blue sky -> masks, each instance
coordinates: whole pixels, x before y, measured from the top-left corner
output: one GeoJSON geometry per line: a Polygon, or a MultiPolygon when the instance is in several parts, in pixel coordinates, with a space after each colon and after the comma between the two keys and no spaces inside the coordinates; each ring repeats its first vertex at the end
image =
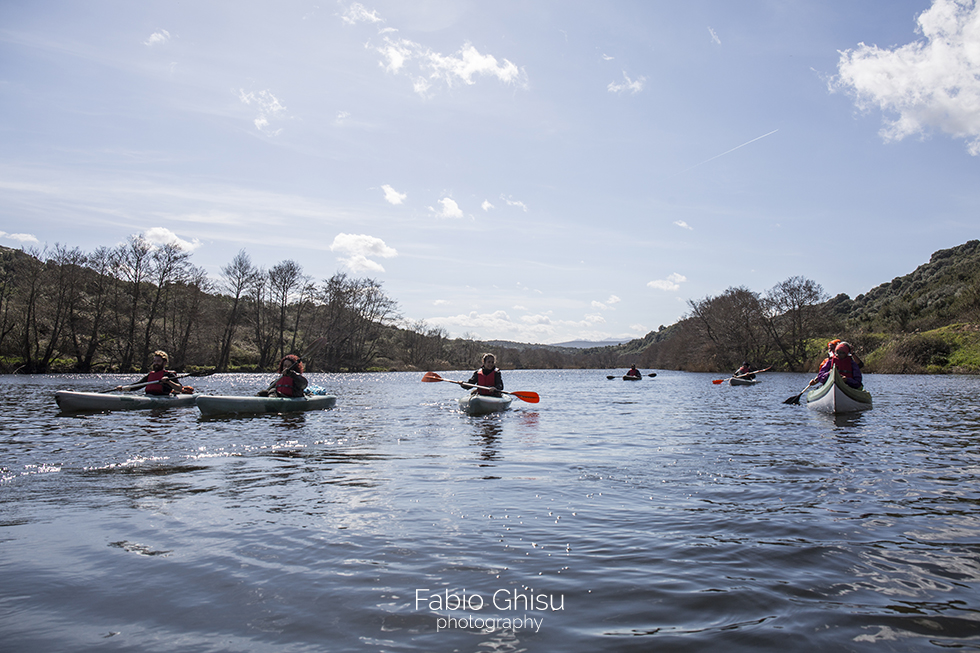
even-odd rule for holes
{"type": "Polygon", "coordinates": [[[262,268],[292,258],[315,281],[340,271],[379,279],[408,321],[422,320],[453,335],[543,343],[637,337],[684,316],[688,302],[739,285],[761,292],[796,274],[815,280],[830,294],[856,295],[926,263],[931,253],[980,236],[980,10],[972,0],[613,2],[236,2],[4,2],[0,10],[0,245],[42,249],[58,243],[91,251],[140,233],[156,242],[177,239],[193,250],[192,261],[215,278],[241,248],[262,268]]]}

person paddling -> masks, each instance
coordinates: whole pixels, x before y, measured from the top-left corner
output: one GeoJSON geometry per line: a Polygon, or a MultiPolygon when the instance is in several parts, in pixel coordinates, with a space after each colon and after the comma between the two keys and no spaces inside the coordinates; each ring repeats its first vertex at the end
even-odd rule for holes
{"type": "Polygon", "coordinates": [[[474,393],[490,396],[500,397],[504,386],[501,373],[495,366],[495,356],[490,353],[485,353],[482,358],[482,365],[480,369],[476,370],[468,381],[459,385],[465,389],[472,389],[474,393]],[[483,388],[475,388],[472,386],[483,386],[483,388]],[[486,388],[493,388],[493,390],[485,389],[486,388]]]}
{"type": "MultiPolygon", "coordinates": [[[[825,383],[833,368],[837,368],[847,385],[859,389],[863,387],[863,376],[861,371],[862,363],[854,356],[849,343],[838,341],[831,356],[823,362],[818,372],[817,377],[812,380],[809,385],[821,384],[825,383]]],[[[829,346],[835,341],[830,341],[829,346]]]]}
{"type": "Polygon", "coordinates": [[[300,357],[294,354],[289,354],[283,358],[280,362],[278,370],[280,377],[276,382],[275,387],[275,395],[281,397],[304,397],[304,392],[308,385],[308,380],[302,375],[305,370],[304,364],[300,357]]]}
{"type": "MultiPolygon", "coordinates": [[[[148,395],[161,396],[173,394],[193,394],[193,388],[180,384],[176,379],[176,372],[165,369],[169,363],[169,357],[165,351],[158,350],[153,353],[150,373],[132,385],[138,385],[146,383],[145,392],[148,395]]],[[[115,390],[127,390],[130,386],[116,386],[115,390]]]]}
{"type": "Polygon", "coordinates": [[[733,375],[733,377],[742,378],[742,379],[751,380],[755,379],[755,374],[751,372],[753,372],[752,367],[748,361],[744,361],[741,366],[733,375]]]}
{"type": "Polygon", "coordinates": [[[635,377],[637,378],[642,376],[641,372],[637,368],[634,363],[624,376],[635,377]]]}

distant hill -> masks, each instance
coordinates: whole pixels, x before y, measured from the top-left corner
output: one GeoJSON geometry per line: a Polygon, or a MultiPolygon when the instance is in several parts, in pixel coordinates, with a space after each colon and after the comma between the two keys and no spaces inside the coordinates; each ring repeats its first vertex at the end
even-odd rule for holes
{"type": "Polygon", "coordinates": [[[587,349],[599,347],[617,346],[632,340],[630,339],[607,339],[600,341],[593,341],[579,340],[560,343],[555,343],[553,346],[559,347],[581,349],[587,349]]]}

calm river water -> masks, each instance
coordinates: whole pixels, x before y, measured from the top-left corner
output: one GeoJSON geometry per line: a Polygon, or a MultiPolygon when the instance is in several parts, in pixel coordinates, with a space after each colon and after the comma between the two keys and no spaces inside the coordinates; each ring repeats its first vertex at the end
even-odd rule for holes
{"type": "MultiPolygon", "coordinates": [[[[309,376],[339,398],[334,410],[286,416],[202,419],[197,408],[68,416],[52,400],[55,389],[99,390],[121,382],[114,376],[0,376],[0,651],[781,651],[792,650],[899,651],[980,647],[980,378],[867,375],[876,407],[853,418],[833,418],[782,401],[803,389],[809,376],[766,373],[754,388],[711,384],[716,375],[664,372],[636,383],[605,379],[623,370],[504,372],[507,389],[540,392],[540,404],[516,402],[508,413],[472,418],[457,412],[458,385],[420,383],[421,373],[309,376]]],[[[252,394],[271,380],[270,375],[218,375],[191,381],[205,394],[252,394]]],[[[444,378],[463,380],[469,373],[439,371],[444,378]]]]}

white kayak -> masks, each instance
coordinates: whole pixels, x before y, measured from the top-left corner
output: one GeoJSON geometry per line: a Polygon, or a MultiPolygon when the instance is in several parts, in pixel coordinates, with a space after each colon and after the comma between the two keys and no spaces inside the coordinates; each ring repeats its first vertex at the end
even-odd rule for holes
{"type": "Polygon", "coordinates": [[[335,406],[337,396],[331,395],[319,394],[296,398],[246,396],[201,396],[197,404],[203,416],[242,414],[271,414],[329,409],[335,406]]]}
{"type": "Polygon", "coordinates": [[[83,411],[100,411],[154,409],[160,409],[193,406],[200,395],[196,394],[161,395],[101,393],[96,392],[56,391],[55,400],[61,410],[66,412],[83,411]]]}
{"type": "Polygon", "coordinates": [[[487,395],[471,394],[458,399],[460,409],[464,412],[470,415],[480,415],[503,411],[507,410],[513,401],[513,396],[509,395],[505,395],[501,397],[496,397],[487,395]]]}
{"type": "Polygon", "coordinates": [[[822,412],[834,414],[848,413],[872,409],[872,398],[869,392],[862,389],[853,388],[847,385],[837,369],[833,368],[825,383],[820,387],[807,393],[807,407],[822,412]]]}

